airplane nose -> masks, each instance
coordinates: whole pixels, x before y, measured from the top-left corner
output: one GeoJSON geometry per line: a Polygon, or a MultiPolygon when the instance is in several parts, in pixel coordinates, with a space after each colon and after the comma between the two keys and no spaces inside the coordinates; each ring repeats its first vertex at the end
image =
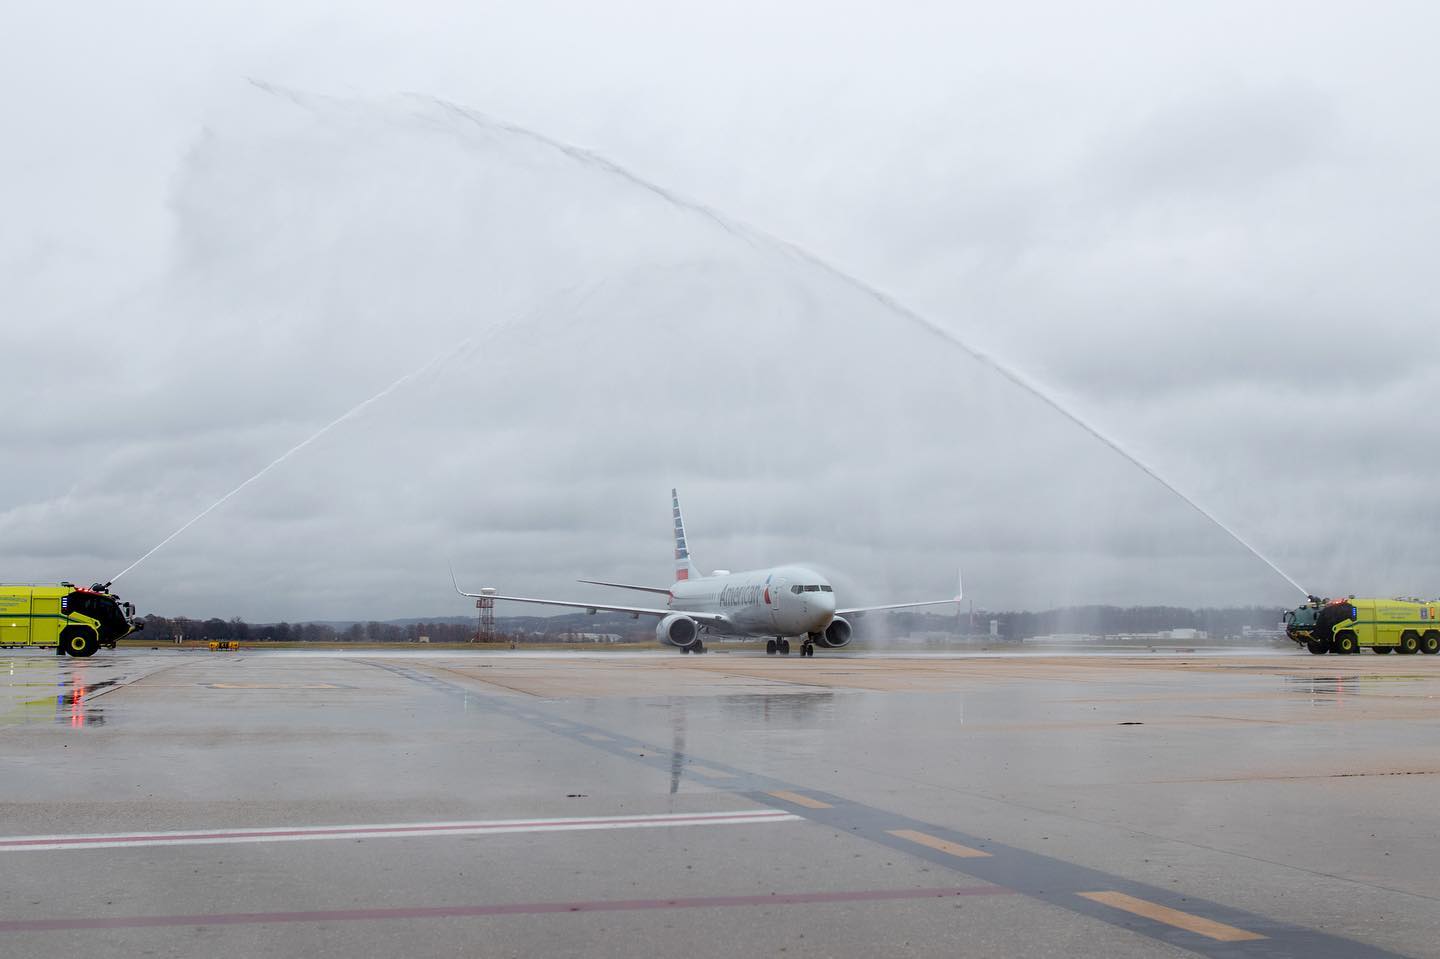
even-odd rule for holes
{"type": "Polygon", "coordinates": [[[836,608],[835,598],[833,592],[817,592],[810,595],[816,609],[821,612],[829,614],[833,614],[836,608]]]}

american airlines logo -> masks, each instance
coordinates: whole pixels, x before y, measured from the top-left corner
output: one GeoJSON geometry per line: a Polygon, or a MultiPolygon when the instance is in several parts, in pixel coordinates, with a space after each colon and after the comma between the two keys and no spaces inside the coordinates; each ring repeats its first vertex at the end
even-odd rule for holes
{"type": "Polygon", "coordinates": [[[722,607],[729,607],[751,605],[757,603],[764,589],[760,584],[751,586],[733,586],[724,588],[720,594],[720,603],[722,607]]]}

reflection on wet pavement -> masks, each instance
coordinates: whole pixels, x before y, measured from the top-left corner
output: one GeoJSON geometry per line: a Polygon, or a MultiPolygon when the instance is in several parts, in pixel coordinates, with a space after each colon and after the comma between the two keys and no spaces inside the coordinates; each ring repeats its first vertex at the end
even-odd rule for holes
{"type": "Polygon", "coordinates": [[[80,664],[49,657],[36,656],[0,661],[0,689],[8,693],[0,707],[0,726],[47,722],[78,728],[101,726],[107,722],[102,704],[95,701],[98,693],[122,683],[119,677],[98,679],[101,670],[114,670],[114,663],[80,664]],[[46,695],[35,696],[42,689],[46,695]]]}

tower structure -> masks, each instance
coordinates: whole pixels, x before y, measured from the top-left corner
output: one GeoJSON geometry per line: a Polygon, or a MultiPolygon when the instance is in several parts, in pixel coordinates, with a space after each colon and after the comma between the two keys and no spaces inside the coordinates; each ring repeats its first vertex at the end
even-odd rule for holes
{"type": "Polygon", "coordinates": [[[495,638],[494,601],[493,595],[497,591],[492,588],[485,588],[481,590],[481,596],[474,601],[478,612],[478,621],[475,642],[493,642],[495,638]]]}

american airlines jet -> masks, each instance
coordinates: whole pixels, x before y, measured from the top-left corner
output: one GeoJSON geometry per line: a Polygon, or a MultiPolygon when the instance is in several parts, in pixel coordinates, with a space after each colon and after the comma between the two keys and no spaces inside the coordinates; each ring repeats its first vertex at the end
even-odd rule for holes
{"type": "Polygon", "coordinates": [[[953,604],[960,602],[960,595],[947,599],[876,606],[837,608],[834,590],[824,577],[804,567],[790,565],[733,573],[722,569],[705,576],[692,564],[676,490],[671,489],[675,544],[676,582],[666,588],[587,580],[583,583],[667,596],[665,607],[643,607],[504,596],[489,588],[474,594],[455,589],[467,597],[585,609],[592,614],[602,610],[657,617],[656,637],[661,644],[679,648],[682,653],[705,653],[704,636],[767,637],[766,654],[790,655],[792,637],[800,640],[800,656],[813,656],[815,647],[842,648],[850,643],[853,629],[844,616],[873,611],[953,604]]]}

